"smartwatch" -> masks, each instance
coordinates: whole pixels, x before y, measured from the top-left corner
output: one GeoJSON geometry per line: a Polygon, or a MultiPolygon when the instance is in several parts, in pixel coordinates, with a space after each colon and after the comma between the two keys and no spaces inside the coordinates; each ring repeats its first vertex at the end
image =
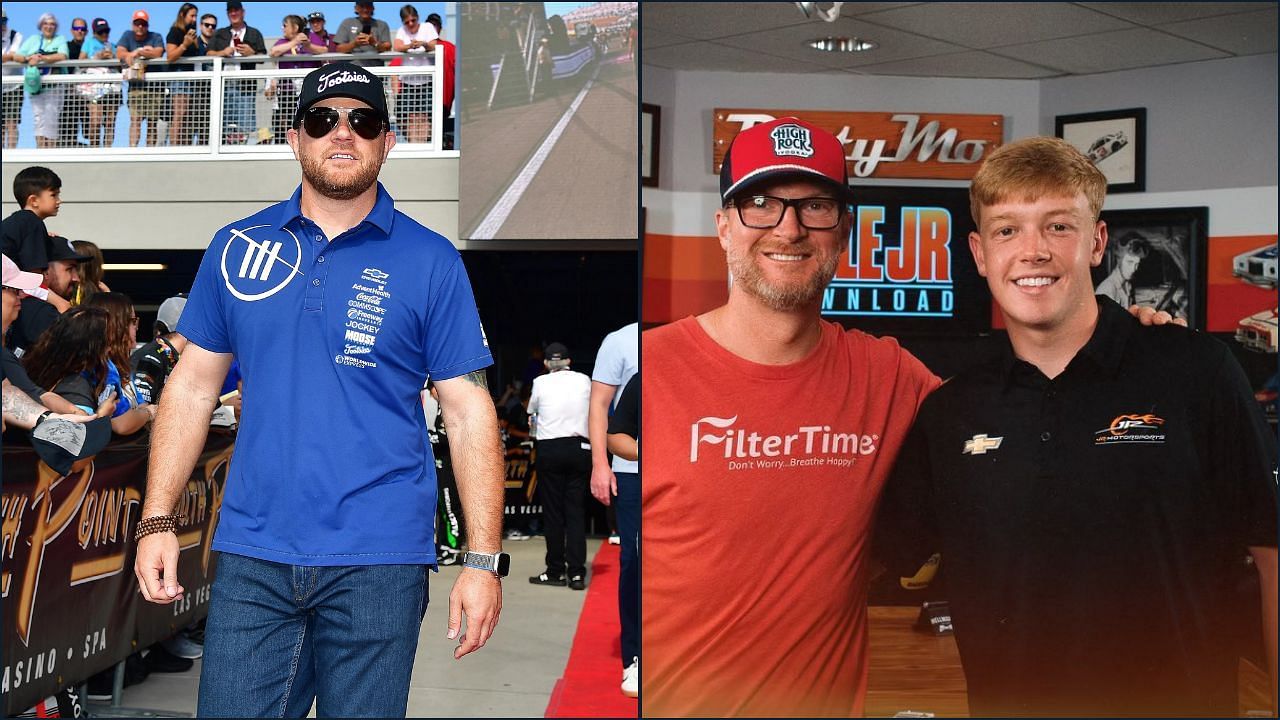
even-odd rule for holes
{"type": "Polygon", "coordinates": [[[462,562],[463,566],[492,572],[495,576],[500,578],[508,575],[510,564],[510,555],[504,552],[492,553],[482,553],[469,551],[464,554],[462,562]]]}

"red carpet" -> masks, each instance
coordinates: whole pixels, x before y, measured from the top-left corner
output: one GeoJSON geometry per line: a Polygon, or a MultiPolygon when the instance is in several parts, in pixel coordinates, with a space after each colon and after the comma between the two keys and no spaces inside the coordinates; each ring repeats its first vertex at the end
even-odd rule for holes
{"type": "Polygon", "coordinates": [[[545,712],[545,717],[638,717],[637,699],[624,697],[619,688],[622,673],[617,596],[620,547],[606,544],[602,545],[594,560],[591,579],[564,674],[557,682],[545,712]]]}

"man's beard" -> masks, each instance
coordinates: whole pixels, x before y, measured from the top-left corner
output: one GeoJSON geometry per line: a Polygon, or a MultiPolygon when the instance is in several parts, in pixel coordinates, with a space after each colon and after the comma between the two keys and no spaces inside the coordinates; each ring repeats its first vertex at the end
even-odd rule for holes
{"type": "Polygon", "coordinates": [[[765,279],[755,259],[756,252],[752,247],[740,253],[731,247],[726,260],[734,283],[740,286],[744,291],[760,300],[769,308],[778,311],[793,311],[814,305],[833,278],[839,258],[838,253],[820,261],[818,269],[806,279],[784,283],[771,283],[765,279]]]}
{"type": "Polygon", "coordinates": [[[382,163],[380,156],[374,155],[362,160],[356,174],[343,176],[347,179],[340,181],[334,179],[337,174],[324,168],[324,157],[300,151],[299,156],[305,180],[323,196],[335,200],[348,200],[359,196],[368,190],[377,180],[382,163]]]}

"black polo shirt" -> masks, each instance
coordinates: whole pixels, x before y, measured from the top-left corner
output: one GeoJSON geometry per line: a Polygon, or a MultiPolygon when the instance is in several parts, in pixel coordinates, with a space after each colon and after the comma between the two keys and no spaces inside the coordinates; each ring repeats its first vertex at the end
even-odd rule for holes
{"type": "Polygon", "coordinates": [[[1092,338],[1057,378],[1048,379],[1035,366],[1015,358],[1006,339],[993,360],[950,380],[925,401],[885,492],[881,525],[903,575],[908,575],[939,548],[973,715],[1236,715],[1240,594],[1234,588],[1244,572],[1248,546],[1276,546],[1275,443],[1241,369],[1222,342],[1180,327],[1145,328],[1111,300],[1099,296],[1100,317],[1092,338]]]}

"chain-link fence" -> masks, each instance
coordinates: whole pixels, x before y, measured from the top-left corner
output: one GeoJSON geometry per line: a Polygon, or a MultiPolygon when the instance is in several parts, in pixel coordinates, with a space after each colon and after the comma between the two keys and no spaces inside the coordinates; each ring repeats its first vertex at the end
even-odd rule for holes
{"type": "MultiPolygon", "coordinates": [[[[253,56],[256,69],[242,70],[235,58],[186,58],[171,62],[151,61],[124,68],[117,61],[68,61],[49,65],[37,88],[25,86],[23,73],[3,75],[3,144],[12,161],[35,159],[52,150],[73,160],[133,153],[212,157],[240,153],[288,153],[286,135],[292,121],[301,80],[313,67],[278,68],[275,61],[253,56]]],[[[444,111],[436,89],[443,81],[443,51],[437,48],[434,65],[386,65],[367,68],[382,79],[399,151],[429,156],[443,150],[444,111]]],[[[350,56],[330,54],[314,56],[316,65],[350,56]]],[[[389,64],[406,58],[403,53],[384,53],[380,57],[389,64]]],[[[5,71],[24,66],[5,62],[5,71]]]]}

